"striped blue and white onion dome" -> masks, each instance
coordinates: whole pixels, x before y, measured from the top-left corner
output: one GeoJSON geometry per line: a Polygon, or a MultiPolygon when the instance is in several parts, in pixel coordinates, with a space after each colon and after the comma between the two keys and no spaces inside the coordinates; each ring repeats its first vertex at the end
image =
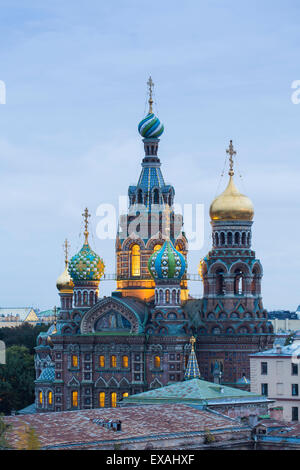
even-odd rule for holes
{"type": "Polygon", "coordinates": [[[138,130],[141,136],[145,138],[159,138],[162,134],[164,131],[164,126],[160,121],[155,115],[154,113],[150,113],[139,123],[138,128],[138,130]]]}
{"type": "Polygon", "coordinates": [[[151,275],[155,279],[181,279],[186,269],[186,262],[184,256],[180,252],[176,250],[173,244],[170,240],[166,240],[161,249],[153,253],[149,259],[148,264],[148,269],[151,275]]]}
{"type": "Polygon", "coordinates": [[[193,379],[198,378],[199,380],[200,376],[200,373],[198,364],[196,356],[194,349],[194,347],[192,347],[187,366],[184,377],[185,380],[193,379]]]}

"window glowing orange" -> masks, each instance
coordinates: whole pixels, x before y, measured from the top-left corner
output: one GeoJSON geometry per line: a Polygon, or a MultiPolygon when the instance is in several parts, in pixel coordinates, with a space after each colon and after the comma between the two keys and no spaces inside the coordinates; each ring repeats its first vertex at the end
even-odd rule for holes
{"type": "Polygon", "coordinates": [[[42,404],[43,402],[43,394],[40,390],[39,395],[39,403],[42,404]]]}
{"type": "Polygon", "coordinates": [[[105,394],[104,392],[100,392],[99,395],[99,406],[101,407],[105,407],[105,394]]]}
{"type": "Polygon", "coordinates": [[[156,244],[154,247],[153,251],[155,252],[160,250],[161,249],[161,245],[160,244],[156,244]]]}
{"type": "Polygon", "coordinates": [[[73,391],[72,394],[72,406],[74,407],[78,407],[78,391],[73,391]]]}
{"type": "Polygon", "coordinates": [[[161,362],[161,358],[159,356],[155,356],[154,360],[154,364],[155,368],[160,368],[161,362]]]}
{"type": "Polygon", "coordinates": [[[132,276],[140,276],[140,249],[139,245],[133,245],[131,252],[131,266],[132,276]]]}
{"type": "Polygon", "coordinates": [[[105,356],[101,355],[99,358],[99,366],[103,368],[105,367],[105,356]]]}
{"type": "Polygon", "coordinates": [[[112,407],[116,407],[117,403],[117,394],[118,393],[115,392],[111,393],[111,405],[112,407]]]}
{"type": "Polygon", "coordinates": [[[122,398],[127,397],[129,396],[129,393],[128,392],[124,392],[122,396],[124,397],[122,398]]]}
{"type": "Polygon", "coordinates": [[[178,243],[175,248],[176,248],[176,250],[180,252],[181,254],[182,252],[182,250],[180,245],[178,243]]]}
{"type": "Polygon", "coordinates": [[[122,364],[124,368],[128,368],[129,362],[128,356],[123,356],[122,360],[122,364]]]}
{"type": "Polygon", "coordinates": [[[78,357],[77,355],[73,355],[72,358],[72,366],[74,367],[78,367],[78,357]]]}
{"type": "Polygon", "coordinates": [[[116,368],[117,366],[117,359],[115,355],[114,355],[112,356],[111,357],[111,367],[116,368]]]}
{"type": "Polygon", "coordinates": [[[49,391],[48,394],[48,404],[51,405],[52,405],[52,391],[49,391]]]}

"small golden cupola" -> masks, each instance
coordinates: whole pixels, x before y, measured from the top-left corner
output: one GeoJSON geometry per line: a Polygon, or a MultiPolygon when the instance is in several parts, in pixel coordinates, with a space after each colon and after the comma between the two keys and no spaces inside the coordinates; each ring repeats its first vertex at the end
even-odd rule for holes
{"type": "Polygon", "coordinates": [[[65,257],[65,268],[63,272],[58,278],[56,284],[56,286],[60,293],[73,293],[73,290],[74,284],[72,280],[68,271],[68,262],[69,264],[68,255],[68,250],[69,246],[66,238],[64,245],[65,257]]]}
{"type": "Polygon", "coordinates": [[[233,157],[236,153],[233,147],[232,140],[230,140],[229,148],[226,151],[229,155],[230,168],[228,173],[230,178],[227,186],[223,193],[214,199],[210,207],[210,217],[212,221],[223,220],[223,221],[230,220],[244,220],[251,221],[254,216],[254,209],[251,199],[240,193],[235,184],[233,178],[234,173],[233,168],[233,157]]]}

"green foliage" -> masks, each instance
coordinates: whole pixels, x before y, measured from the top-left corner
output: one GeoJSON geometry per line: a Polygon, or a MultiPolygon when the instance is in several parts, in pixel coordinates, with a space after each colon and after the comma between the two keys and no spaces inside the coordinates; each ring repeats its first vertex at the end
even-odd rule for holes
{"type": "Polygon", "coordinates": [[[4,341],[6,348],[14,345],[25,346],[29,349],[30,354],[34,354],[34,348],[36,345],[37,336],[38,336],[40,332],[44,332],[49,329],[49,325],[42,324],[33,326],[25,322],[21,325],[13,328],[8,327],[0,328],[0,340],[4,341]]]}
{"type": "Polygon", "coordinates": [[[34,382],[35,378],[34,363],[33,357],[25,346],[11,346],[6,351],[6,364],[0,365],[0,412],[6,414],[10,414],[12,410],[19,410],[31,404],[34,400],[34,382]]]}
{"type": "Polygon", "coordinates": [[[39,440],[38,436],[34,428],[30,426],[26,425],[25,425],[24,429],[20,430],[18,433],[18,440],[17,447],[16,445],[17,450],[38,450],[41,448],[41,444],[39,440]]]}
{"type": "Polygon", "coordinates": [[[7,439],[7,432],[8,430],[11,426],[5,423],[1,415],[0,416],[0,450],[7,449],[8,449],[11,447],[8,442],[7,439]]]}
{"type": "Polygon", "coordinates": [[[213,443],[215,441],[215,437],[214,437],[209,429],[205,429],[204,432],[205,430],[204,439],[204,443],[207,444],[213,443]]]}

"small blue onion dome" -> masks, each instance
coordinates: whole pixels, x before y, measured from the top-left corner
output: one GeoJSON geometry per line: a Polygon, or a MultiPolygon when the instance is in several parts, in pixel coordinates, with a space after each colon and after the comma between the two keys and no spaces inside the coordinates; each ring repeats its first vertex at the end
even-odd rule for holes
{"type": "Polygon", "coordinates": [[[79,252],[72,257],[69,264],[68,269],[70,275],[74,283],[79,282],[83,280],[90,281],[99,281],[103,275],[105,266],[103,261],[90,247],[88,243],[85,243],[79,252]]]}
{"type": "Polygon", "coordinates": [[[186,269],[186,262],[184,256],[180,252],[176,250],[173,244],[170,240],[166,240],[164,244],[160,250],[154,252],[151,256],[148,261],[148,269],[151,275],[155,279],[181,279],[186,269]]]}
{"type": "Polygon", "coordinates": [[[164,131],[164,127],[160,120],[156,117],[154,113],[150,113],[139,123],[138,128],[138,130],[141,136],[145,138],[157,138],[161,136],[164,131]]]}

